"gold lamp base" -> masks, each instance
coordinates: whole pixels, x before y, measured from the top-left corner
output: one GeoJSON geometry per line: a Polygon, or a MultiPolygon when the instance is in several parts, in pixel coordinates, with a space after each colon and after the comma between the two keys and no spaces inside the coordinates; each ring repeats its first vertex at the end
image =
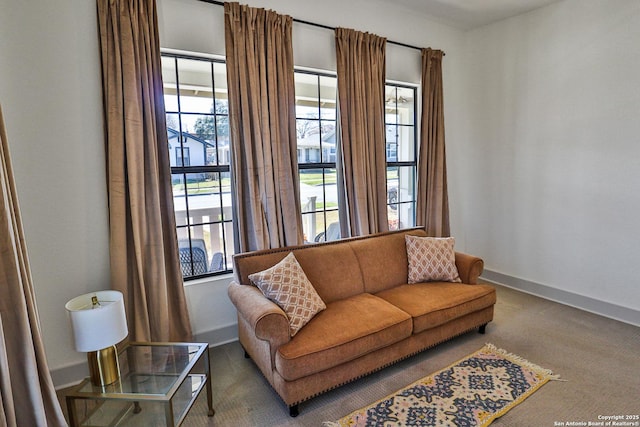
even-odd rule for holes
{"type": "Polygon", "coordinates": [[[115,345],[96,351],[87,353],[90,375],[92,383],[97,386],[105,386],[116,382],[120,377],[120,372],[117,351],[115,345]]]}

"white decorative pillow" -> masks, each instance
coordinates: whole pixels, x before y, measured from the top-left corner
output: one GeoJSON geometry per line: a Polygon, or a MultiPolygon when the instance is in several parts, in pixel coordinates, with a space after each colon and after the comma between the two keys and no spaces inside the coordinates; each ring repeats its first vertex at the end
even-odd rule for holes
{"type": "Polygon", "coordinates": [[[406,235],[405,238],[408,260],[408,283],[414,283],[434,281],[461,282],[457,268],[455,264],[455,254],[454,249],[455,239],[452,237],[443,238],[425,237],[406,235]]]}
{"type": "Polygon", "coordinates": [[[289,317],[290,333],[292,337],[318,313],[327,307],[315,290],[292,252],[279,263],[268,269],[248,276],[251,282],[259,288],[265,296],[280,306],[289,317]]]}

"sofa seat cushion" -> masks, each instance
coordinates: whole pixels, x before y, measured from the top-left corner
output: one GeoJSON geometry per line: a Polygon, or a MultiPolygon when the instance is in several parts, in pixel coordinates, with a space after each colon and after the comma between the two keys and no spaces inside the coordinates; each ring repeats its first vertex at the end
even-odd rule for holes
{"type": "Polygon", "coordinates": [[[376,295],[411,315],[413,319],[413,330],[414,334],[433,328],[473,312],[492,306],[496,301],[495,289],[488,285],[476,284],[472,285],[447,282],[428,282],[426,283],[406,284],[377,293],[376,295]]]}
{"type": "Polygon", "coordinates": [[[327,308],[318,314],[287,343],[280,347],[276,353],[275,360],[276,369],[283,378],[290,381],[319,372],[346,362],[409,337],[412,332],[412,319],[408,314],[380,298],[367,293],[363,293],[345,299],[327,303],[327,308]]]}

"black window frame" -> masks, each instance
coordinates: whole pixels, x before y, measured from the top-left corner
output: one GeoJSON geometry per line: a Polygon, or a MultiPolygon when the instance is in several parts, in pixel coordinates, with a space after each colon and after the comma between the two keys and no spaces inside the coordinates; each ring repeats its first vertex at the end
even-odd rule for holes
{"type": "MultiPolygon", "coordinates": [[[[221,270],[209,271],[203,274],[195,274],[194,256],[189,257],[192,275],[183,275],[183,281],[187,282],[192,280],[228,274],[233,272],[229,256],[234,253],[234,246],[228,243],[233,242],[233,231],[229,237],[224,224],[230,224],[234,227],[233,219],[224,217],[203,222],[191,222],[188,188],[189,176],[195,174],[212,174],[218,177],[218,191],[220,207],[223,207],[223,174],[230,174],[230,164],[220,164],[217,126],[219,117],[228,117],[228,113],[218,113],[215,108],[209,113],[196,113],[182,111],[180,89],[180,71],[178,65],[180,59],[208,62],[211,68],[212,105],[216,105],[214,64],[225,64],[225,60],[203,56],[183,54],[168,52],[161,52],[161,58],[171,58],[174,62],[176,93],[178,110],[165,110],[166,116],[173,115],[178,116],[178,140],[181,146],[175,148],[184,150],[189,148],[184,145],[186,138],[192,135],[183,132],[182,117],[186,115],[209,116],[213,118],[214,130],[213,135],[215,139],[214,144],[216,164],[195,166],[178,164],[171,167],[172,183],[176,175],[180,175],[185,188],[184,192],[186,213],[186,224],[175,224],[178,235],[181,229],[186,229],[189,252],[193,254],[194,244],[192,229],[194,227],[211,225],[220,227],[223,235],[222,242],[222,251],[223,257],[221,270]]],[[[207,258],[207,267],[211,263],[207,258]]],[[[206,162],[206,148],[205,150],[205,164],[206,162]]]]}
{"type": "Polygon", "coordinates": [[[412,213],[411,224],[404,224],[398,223],[398,229],[405,229],[415,226],[416,220],[417,174],[418,142],[418,107],[417,103],[418,87],[413,85],[388,80],[385,84],[385,95],[389,88],[395,88],[395,95],[396,109],[397,111],[398,88],[407,89],[413,91],[413,115],[411,124],[402,124],[397,116],[394,123],[387,122],[387,116],[385,111],[385,153],[389,154],[389,142],[386,140],[387,130],[389,126],[395,127],[395,144],[396,161],[389,161],[388,155],[386,159],[387,183],[387,203],[388,209],[398,212],[402,205],[409,205],[412,213]],[[393,191],[389,186],[388,172],[390,168],[395,168],[399,169],[408,167],[412,168],[412,194],[413,196],[411,200],[397,200],[400,193],[399,184],[396,188],[396,200],[391,200],[393,191]],[[398,160],[398,138],[400,134],[399,128],[413,128],[413,160],[398,160]]]}
{"type": "MultiPolygon", "coordinates": [[[[322,144],[323,122],[333,122],[334,128],[334,132],[338,132],[337,125],[338,120],[337,100],[336,98],[335,119],[323,119],[320,113],[321,108],[320,78],[328,78],[335,79],[337,89],[337,74],[328,72],[315,71],[299,68],[294,68],[294,79],[296,74],[304,74],[313,76],[317,78],[317,82],[318,118],[304,117],[298,117],[296,111],[296,121],[303,120],[317,121],[320,134],[319,138],[320,144],[320,162],[300,162],[300,155],[297,160],[299,174],[315,170],[321,171],[322,175],[322,182],[323,200],[326,200],[326,196],[327,174],[335,174],[337,179],[337,168],[336,161],[331,162],[324,160],[324,152],[322,144]]],[[[321,210],[317,210],[317,204],[312,211],[302,211],[302,217],[304,222],[305,215],[321,214],[324,226],[321,230],[316,230],[316,236],[306,236],[306,242],[311,243],[325,241],[328,229],[330,224],[327,223],[327,214],[331,212],[339,212],[339,206],[332,208],[327,208],[325,202],[321,210]]],[[[308,157],[304,149],[302,156],[304,158],[308,157]]]]}

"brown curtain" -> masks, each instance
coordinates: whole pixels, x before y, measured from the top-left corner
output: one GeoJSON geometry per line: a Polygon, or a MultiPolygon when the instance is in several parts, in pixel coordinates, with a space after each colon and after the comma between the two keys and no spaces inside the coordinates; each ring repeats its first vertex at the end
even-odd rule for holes
{"type": "Polygon", "coordinates": [[[303,240],[297,164],[297,147],[295,123],[295,93],[292,42],[292,18],[259,8],[253,8],[235,3],[225,3],[225,34],[229,108],[230,135],[232,148],[232,173],[234,188],[237,251],[247,251],[301,244],[303,240]]]}
{"type": "Polygon", "coordinates": [[[342,237],[364,235],[388,230],[386,196],[386,163],[384,105],[386,39],[375,35],[342,28],[335,29],[337,66],[339,113],[338,163],[339,170],[338,191],[341,204],[340,218],[342,237]]]}
{"type": "Polygon", "coordinates": [[[418,161],[417,203],[416,210],[416,225],[424,226],[429,236],[440,237],[448,237],[450,233],[447,182],[445,146],[444,112],[443,107],[442,60],[444,55],[441,50],[422,49],[422,109],[420,145],[418,161]]]}
{"type": "Polygon", "coordinates": [[[0,189],[2,200],[0,208],[0,415],[0,426],[67,426],[58,401],[50,375],[41,336],[39,320],[17,197],[13,176],[1,107],[0,110],[0,158],[1,162],[0,189]]]}
{"type": "Polygon", "coordinates": [[[179,265],[163,95],[156,9],[155,0],[97,0],[101,49],[106,138],[112,287],[123,292],[125,298],[130,340],[143,341],[190,341],[192,335],[179,265]]]}

